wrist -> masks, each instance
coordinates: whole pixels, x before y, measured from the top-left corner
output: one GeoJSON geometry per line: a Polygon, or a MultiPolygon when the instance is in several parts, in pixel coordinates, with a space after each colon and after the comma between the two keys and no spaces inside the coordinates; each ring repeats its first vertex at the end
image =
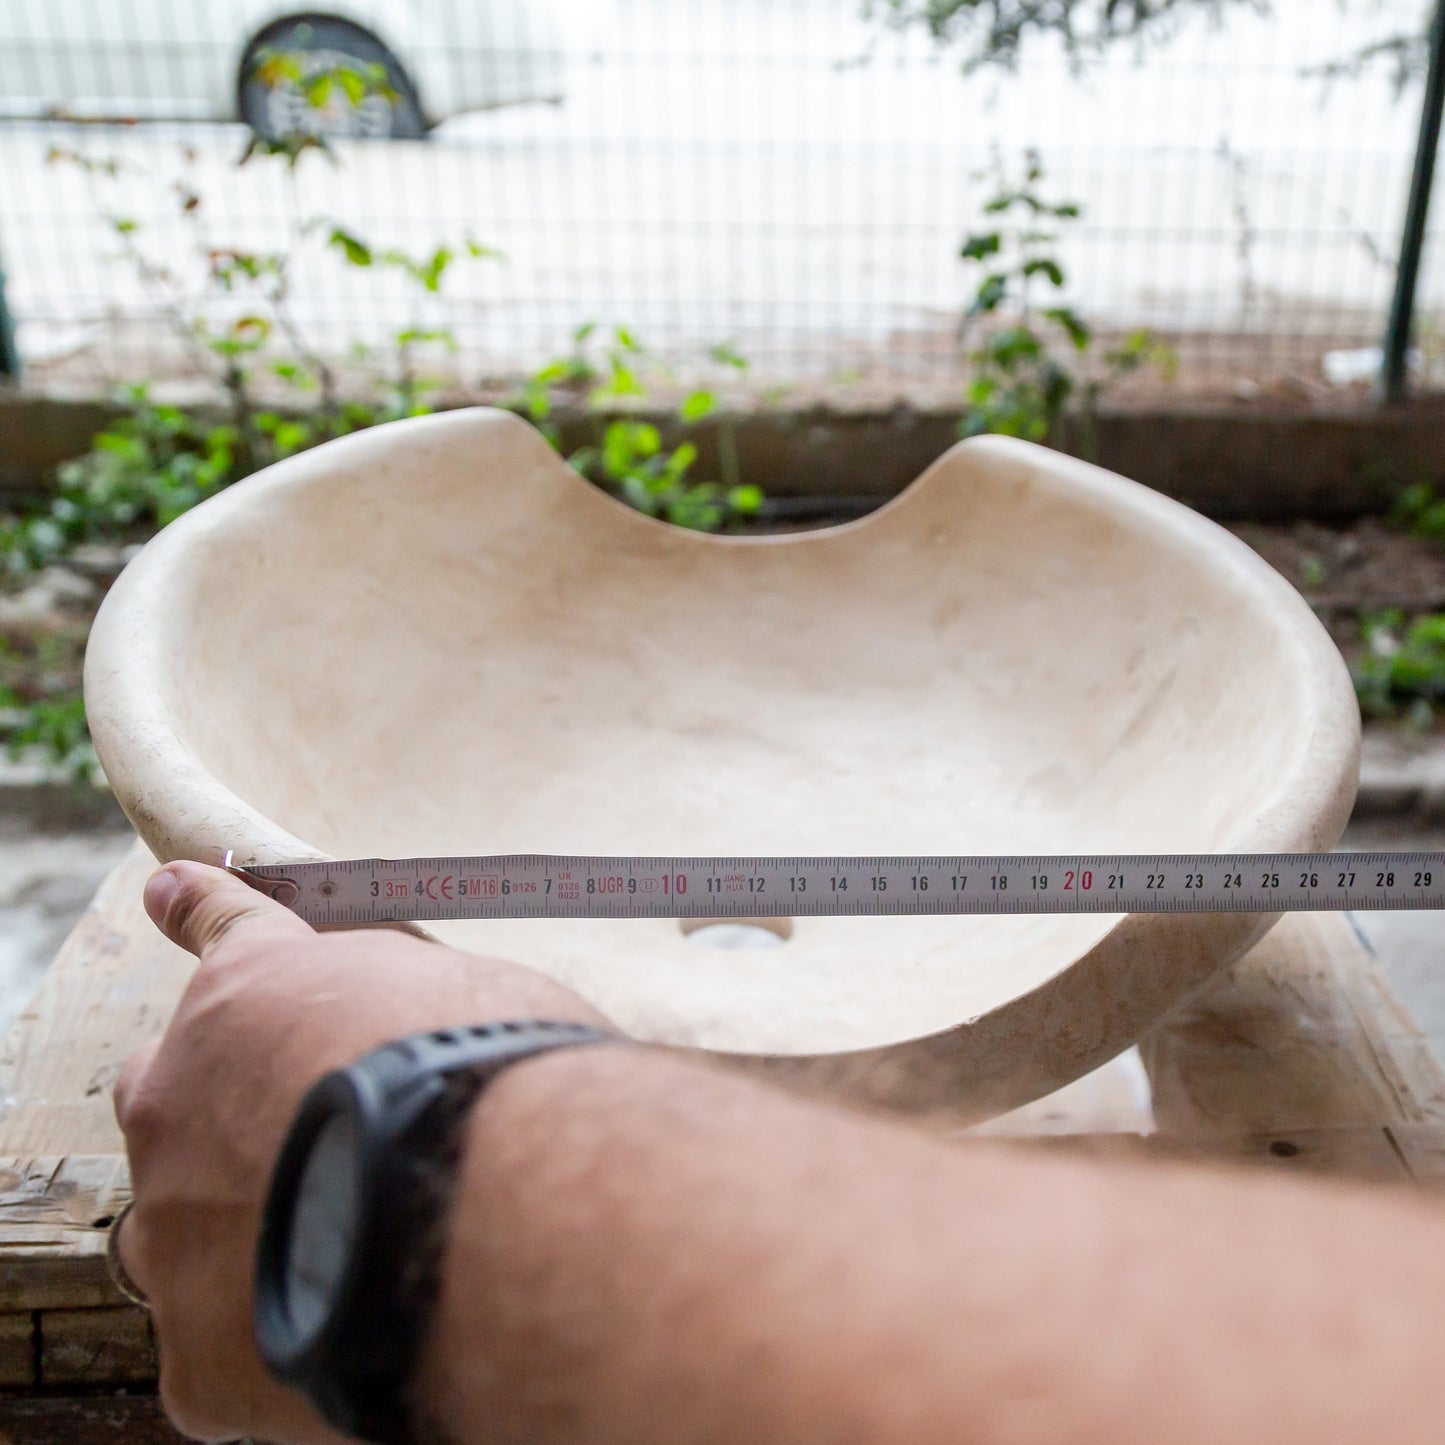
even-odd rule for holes
{"type": "MultiPolygon", "coordinates": [[[[475,1103],[467,1127],[447,1220],[434,1313],[415,1376],[415,1399],[424,1405],[419,1434],[445,1441],[447,1420],[496,1420],[498,1440],[513,1438],[507,1423],[517,1420],[519,1435],[545,1436],[532,1413],[522,1421],[519,1410],[535,1411],[557,1360],[557,1342],[534,1314],[533,1305],[546,1291],[536,1273],[534,1245],[569,1234],[572,1207],[598,1179],[597,1160],[613,1159],[603,1121],[625,1112],[636,1118],[639,1106],[676,1076],[677,1059],[639,1046],[559,1051],[527,1060],[507,1072],[475,1103]]],[[[539,1256],[550,1259],[554,1252],[544,1243],[539,1256]]]]}
{"type": "Polygon", "coordinates": [[[302,1391],[333,1426],[359,1438],[381,1441],[411,1440],[412,1396],[422,1344],[435,1313],[443,1250],[471,1110],[478,1097],[509,1072],[546,1053],[611,1042],[614,1036],[585,1025],[543,1019],[434,1030],[397,1039],[322,1077],[302,1101],[275,1168],[261,1227],[255,1289],[255,1334],[262,1358],[277,1379],[302,1391]]]}

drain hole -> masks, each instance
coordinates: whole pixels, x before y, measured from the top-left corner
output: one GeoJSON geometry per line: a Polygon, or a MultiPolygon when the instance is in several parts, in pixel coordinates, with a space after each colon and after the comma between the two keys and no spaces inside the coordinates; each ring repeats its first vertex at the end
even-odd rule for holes
{"type": "Polygon", "coordinates": [[[692,918],[679,920],[680,929],[690,942],[722,950],[740,950],[778,947],[788,941],[792,933],[792,918],[759,918],[734,919],[692,918]]]}

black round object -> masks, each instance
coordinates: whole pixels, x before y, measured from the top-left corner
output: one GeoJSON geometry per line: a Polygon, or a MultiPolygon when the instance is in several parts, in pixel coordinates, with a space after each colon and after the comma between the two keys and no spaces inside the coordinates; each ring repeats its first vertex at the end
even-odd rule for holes
{"type": "Polygon", "coordinates": [[[512,1064],[551,1050],[615,1041],[614,1036],[584,1025],[546,1021],[522,1021],[432,1031],[388,1043],[317,1082],[303,1100],[278,1158],[262,1218],[255,1273],[253,1328],[261,1359],[276,1378],[303,1391],[330,1425],[368,1442],[405,1442],[411,1438],[409,1386],[435,1303],[445,1231],[443,1227],[471,1104],[489,1081],[512,1064]]]}
{"type": "Polygon", "coordinates": [[[263,31],[248,46],[239,77],[240,118],[261,138],[278,143],[301,134],[324,138],[423,139],[428,130],[415,87],[397,58],[378,37],[350,22],[326,16],[292,19],[263,31]],[[378,65],[384,68],[392,96],[369,92],[359,103],[353,103],[338,84],[332,86],[329,98],[322,107],[311,104],[303,88],[291,79],[269,83],[257,73],[269,54],[295,57],[305,78],[349,64],[359,69],[378,65]]]}

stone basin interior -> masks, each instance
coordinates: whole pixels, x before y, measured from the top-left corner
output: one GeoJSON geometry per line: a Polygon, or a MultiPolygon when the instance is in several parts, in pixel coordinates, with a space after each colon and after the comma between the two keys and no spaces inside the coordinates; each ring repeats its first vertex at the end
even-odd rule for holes
{"type": "MultiPolygon", "coordinates": [[[[691,535],[641,517],[583,485],[521,424],[507,423],[502,451],[485,464],[441,437],[385,459],[242,495],[193,532],[169,582],[170,726],[214,779],[294,835],[337,857],[513,852],[840,854],[1202,850],[1275,845],[1253,826],[1306,778],[1318,722],[1314,675],[1283,585],[1217,529],[1127,484],[1080,485],[997,445],[960,448],[881,513],[828,531],[760,539],[691,535]]],[[[447,941],[528,962],[572,983],[640,1036],[746,1052],[811,1053],[870,1047],[934,1033],[990,1011],[1057,975],[1118,923],[1111,917],[956,918],[796,919],[780,947],[737,951],[704,947],[674,921],[524,922],[434,925],[447,941]]]]}

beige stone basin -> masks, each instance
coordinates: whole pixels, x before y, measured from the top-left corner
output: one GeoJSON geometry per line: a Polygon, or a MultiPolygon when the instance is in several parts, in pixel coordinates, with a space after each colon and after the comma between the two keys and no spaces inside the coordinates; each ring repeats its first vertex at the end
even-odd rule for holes
{"type": "MultiPolygon", "coordinates": [[[[1185,508],[1110,474],[1020,442],[986,438],[958,445],[893,503],[859,522],[810,534],[725,539],[688,533],[642,517],[582,483],[528,425],[504,413],[474,409],[382,427],[293,458],[205,503],[155,539],[117,582],[95,627],[86,668],[87,703],[99,752],[124,809],[157,856],[211,858],[231,847],[241,861],[496,852],[808,854],[1323,849],[1339,840],[1356,787],[1358,717],[1348,676],[1328,637],[1297,594],[1238,541],[1185,508]]],[[[529,963],[573,985],[639,1037],[727,1053],[852,1094],[963,1120],[1037,1096],[1109,1058],[1256,940],[1273,920],[1246,916],[796,919],[780,947],[728,952],[687,936],[676,921],[529,921],[436,925],[441,938],[529,963]]]]}

